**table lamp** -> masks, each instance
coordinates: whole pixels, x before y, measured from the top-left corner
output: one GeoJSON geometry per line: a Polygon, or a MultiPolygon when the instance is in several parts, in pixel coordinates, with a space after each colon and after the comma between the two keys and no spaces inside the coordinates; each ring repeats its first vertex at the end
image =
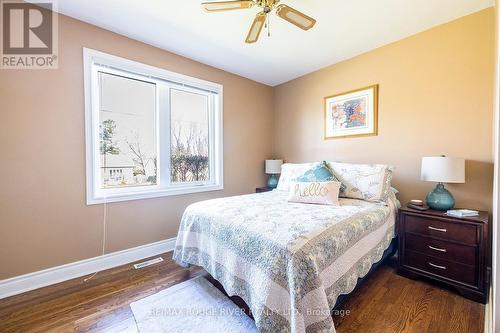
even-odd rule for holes
{"type": "Polygon", "coordinates": [[[266,160],[265,163],[265,173],[270,175],[267,183],[267,187],[272,188],[276,188],[278,183],[278,179],[277,175],[281,173],[281,166],[283,162],[284,161],[275,159],[276,160],[266,160]]]}
{"type": "Polygon", "coordinates": [[[427,204],[430,208],[438,210],[446,210],[451,209],[455,206],[455,201],[451,193],[446,189],[444,187],[443,183],[465,183],[465,160],[462,158],[448,157],[444,156],[426,157],[422,157],[421,172],[421,180],[432,182],[437,182],[436,186],[426,197],[427,204]]]}

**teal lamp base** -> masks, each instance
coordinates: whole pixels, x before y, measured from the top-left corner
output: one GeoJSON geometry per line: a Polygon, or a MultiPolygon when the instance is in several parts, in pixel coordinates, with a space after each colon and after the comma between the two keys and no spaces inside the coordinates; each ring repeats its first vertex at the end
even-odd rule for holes
{"type": "Polygon", "coordinates": [[[272,188],[273,189],[277,187],[278,181],[277,175],[273,174],[271,174],[268,179],[267,186],[268,188],[272,188]]]}
{"type": "Polygon", "coordinates": [[[451,209],[455,206],[455,201],[451,193],[446,189],[442,183],[438,183],[434,189],[430,192],[428,194],[426,198],[427,205],[431,208],[437,210],[442,210],[442,211],[451,209]]]}

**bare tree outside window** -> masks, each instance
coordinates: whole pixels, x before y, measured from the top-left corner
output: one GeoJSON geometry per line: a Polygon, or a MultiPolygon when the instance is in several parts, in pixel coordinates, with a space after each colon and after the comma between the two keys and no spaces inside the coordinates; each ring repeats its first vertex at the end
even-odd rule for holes
{"type": "Polygon", "coordinates": [[[171,113],[171,174],[172,182],[197,182],[208,181],[210,177],[209,166],[209,144],[208,135],[209,131],[208,114],[208,100],[206,96],[186,91],[176,90],[172,90],[171,95],[172,106],[171,113]]]}
{"type": "Polygon", "coordinates": [[[182,125],[178,125],[172,129],[174,130],[172,134],[173,138],[171,157],[172,177],[172,182],[182,182],[205,181],[209,179],[209,173],[208,138],[201,130],[198,130],[192,125],[186,135],[182,136],[182,125]]]}
{"type": "Polygon", "coordinates": [[[135,175],[139,174],[144,175],[146,175],[146,166],[149,161],[147,157],[141,150],[140,142],[138,133],[136,133],[135,136],[135,141],[131,142],[126,139],[125,140],[129,148],[131,155],[131,157],[135,165],[134,174],[135,175]]]}

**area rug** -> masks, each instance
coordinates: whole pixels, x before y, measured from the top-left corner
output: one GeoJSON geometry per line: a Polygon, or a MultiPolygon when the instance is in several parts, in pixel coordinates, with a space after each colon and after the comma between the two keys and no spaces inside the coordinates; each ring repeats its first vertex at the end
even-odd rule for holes
{"type": "Polygon", "coordinates": [[[227,297],[203,277],[197,277],[130,304],[133,313],[140,333],[149,333],[166,332],[170,333],[191,332],[200,333],[211,332],[258,333],[254,321],[227,297]]]}

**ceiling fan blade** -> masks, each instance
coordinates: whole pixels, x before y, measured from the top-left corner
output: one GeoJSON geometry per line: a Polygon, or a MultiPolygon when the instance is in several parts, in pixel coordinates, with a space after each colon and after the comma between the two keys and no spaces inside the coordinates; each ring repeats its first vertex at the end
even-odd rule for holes
{"type": "Polygon", "coordinates": [[[246,1],[227,1],[209,2],[205,2],[201,4],[203,9],[208,12],[214,12],[231,10],[244,9],[251,8],[254,4],[254,2],[250,0],[246,1]]]}
{"type": "Polygon", "coordinates": [[[245,41],[247,43],[255,43],[258,39],[262,29],[265,23],[267,14],[266,14],[262,12],[257,14],[252,24],[248,34],[245,41]]]}
{"type": "Polygon", "coordinates": [[[308,30],[314,26],[316,22],[316,20],[286,5],[283,4],[276,7],[276,14],[280,17],[289,22],[304,30],[308,30]]]}

